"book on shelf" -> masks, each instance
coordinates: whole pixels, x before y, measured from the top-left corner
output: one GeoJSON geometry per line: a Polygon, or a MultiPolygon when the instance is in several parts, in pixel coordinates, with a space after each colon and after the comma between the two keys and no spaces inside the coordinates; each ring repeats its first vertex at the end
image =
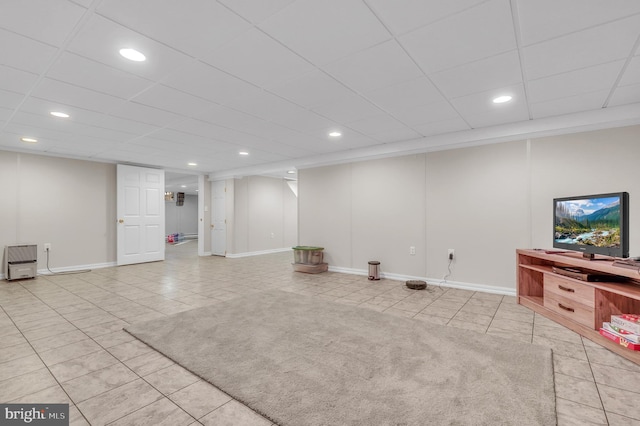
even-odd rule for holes
{"type": "Polygon", "coordinates": [[[615,342],[624,347],[631,350],[636,351],[640,351],[640,344],[635,344],[627,340],[623,337],[621,337],[611,332],[604,328],[600,328],[599,333],[604,337],[615,342]]]}
{"type": "Polygon", "coordinates": [[[636,314],[622,314],[620,315],[623,319],[637,323],[640,323],[640,315],[636,314]]]}
{"type": "Polygon", "coordinates": [[[620,315],[611,315],[611,324],[615,326],[625,330],[631,333],[640,335],[640,323],[628,318],[636,315],[630,314],[624,314],[620,315]]]}
{"type": "Polygon", "coordinates": [[[603,328],[612,333],[627,340],[632,343],[636,344],[640,344],[640,335],[632,333],[626,330],[608,322],[603,322],[603,328]]]}

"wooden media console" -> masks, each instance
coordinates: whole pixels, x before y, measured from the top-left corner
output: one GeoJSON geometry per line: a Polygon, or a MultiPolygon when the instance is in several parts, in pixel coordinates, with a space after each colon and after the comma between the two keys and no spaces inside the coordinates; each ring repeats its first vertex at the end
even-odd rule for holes
{"type": "Polygon", "coordinates": [[[640,365],[640,351],[633,351],[600,335],[599,330],[604,322],[609,322],[613,314],[640,313],[640,270],[636,269],[613,266],[614,259],[605,258],[585,259],[580,253],[566,252],[561,253],[550,251],[526,249],[518,249],[516,253],[517,257],[517,302],[640,365]],[[557,272],[562,267],[562,273],[557,272]]]}

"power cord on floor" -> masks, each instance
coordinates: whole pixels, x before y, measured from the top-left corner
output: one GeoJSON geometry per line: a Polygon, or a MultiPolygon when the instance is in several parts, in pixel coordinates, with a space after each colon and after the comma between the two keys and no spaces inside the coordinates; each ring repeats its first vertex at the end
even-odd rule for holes
{"type": "Polygon", "coordinates": [[[48,271],[53,275],[68,275],[84,273],[91,272],[91,269],[81,270],[76,271],[58,272],[54,272],[50,269],[49,264],[49,248],[48,248],[44,251],[46,251],[46,266],[48,271]]]}
{"type": "Polygon", "coordinates": [[[442,280],[440,281],[439,285],[445,283],[446,283],[447,278],[451,275],[452,272],[451,265],[452,267],[453,257],[450,257],[449,260],[447,267],[448,272],[444,276],[442,280]]]}

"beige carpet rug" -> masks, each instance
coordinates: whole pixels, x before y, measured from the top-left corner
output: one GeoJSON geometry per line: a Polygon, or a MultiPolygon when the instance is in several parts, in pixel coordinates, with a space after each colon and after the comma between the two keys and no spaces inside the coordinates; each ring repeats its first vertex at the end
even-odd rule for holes
{"type": "Polygon", "coordinates": [[[556,425],[552,355],[550,349],[449,327],[433,325],[423,322],[277,290],[271,290],[207,307],[180,313],[166,318],[132,325],[127,331],[189,370],[278,424],[294,426],[315,425],[520,425],[556,425]]]}

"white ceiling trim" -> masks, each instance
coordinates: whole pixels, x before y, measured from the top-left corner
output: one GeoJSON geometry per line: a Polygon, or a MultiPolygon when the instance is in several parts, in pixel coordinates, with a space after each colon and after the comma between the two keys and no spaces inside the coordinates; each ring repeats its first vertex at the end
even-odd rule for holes
{"type": "Polygon", "coordinates": [[[483,128],[474,129],[404,141],[373,146],[342,152],[319,155],[298,159],[294,161],[279,162],[210,173],[209,180],[214,181],[245,176],[275,173],[294,168],[301,169],[407,155],[452,149],[550,136],[620,127],[640,124],[640,104],[628,105],[546,118],[483,128]]]}

